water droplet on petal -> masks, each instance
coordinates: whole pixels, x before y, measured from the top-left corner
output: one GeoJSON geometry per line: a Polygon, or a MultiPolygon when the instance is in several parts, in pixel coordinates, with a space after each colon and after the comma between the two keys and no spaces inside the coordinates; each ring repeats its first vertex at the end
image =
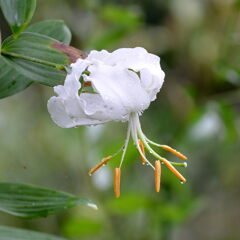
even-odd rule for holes
{"type": "Polygon", "coordinates": [[[181,184],[185,184],[185,182],[181,181],[180,182],[181,184]]]}

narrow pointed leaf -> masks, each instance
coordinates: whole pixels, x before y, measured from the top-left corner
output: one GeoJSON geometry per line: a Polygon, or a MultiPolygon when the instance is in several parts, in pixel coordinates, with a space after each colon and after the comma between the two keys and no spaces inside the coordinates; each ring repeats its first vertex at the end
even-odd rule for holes
{"type": "Polygon", "coordinates": [[[45,217],[53,214],[62,210],[68,209],[80,204],[97,209],[96,205],[88,200],[77,197],[67,193],[28,185],[12,183],[0,183],[0,210],[15,216],[26,218],[34,218],[45,217]]]}
{"type": "Polygon", "coordinates": [[[67,45],[69,45],[71,40],[71,33],[69,29],[64,22],[65,21],[59,20],[46,20],[34,24],[25,29],[25,32],[41,33],[40,34],[48,36],[61,42],[67,45]]]}
{"type": "Polygon", "coordinates": [[[24,230],[19,229],[10,227],[0,226],[0,240],[67,240],[63,238],[62,238],[47,234],[40,233],[32,231],[24,230]]]}
{"type": "Polygon", "coordinates": [[[0,0],[0,5],[3,13],[15,37],[17,37],[20,32],[26,27],[31,20],[35,11],[36,5],[36,0],[0,0]]]}

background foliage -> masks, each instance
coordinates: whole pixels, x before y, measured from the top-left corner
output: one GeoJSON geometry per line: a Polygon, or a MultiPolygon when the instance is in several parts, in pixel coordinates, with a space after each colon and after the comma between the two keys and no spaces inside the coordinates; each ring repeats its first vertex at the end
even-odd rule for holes
{"type": "MultiPolygon", "coordinates": [[[[138,239],[143,240],[148,239],[181,240],[185,239],[226,240],[235,240],[240,238],[239,219],[240,214],[239,173],[240,136],[239,93],[240,80],[239,51],[240,34],[239,1],[229,0],[181,0],[162,1],[156,0],[129,1],[65,0],[39,0],[33,22],[49,19],[64,19],[74,35],[71,45],[86,51],[103,48],[111,51],[116,48],[142,46],[161,57],[161,63],[166,75],[166,82],[157,99],[142,117],[142,125],[148,136],[177,148],[189,157],[189,166],[183,174],[188,177],[188,183],[183,185],[167,171],[163,175],[161,194],[154,193],[154,182],[152,170],[141,166],[138,155],[133,147],[129,149],[124,165],[122,179],[122,195],[120,199],[114,199],[112,189],[112,170],[119,160],[115,160],[90,179],[87,171],[102,158],[117,150],[123,143],[126,126],[120,123],[110,123],[103,126],[73,129],[62,129],[54,125],[47,112],[46,105],[48,98],[53,95],[53,89],[35,84],[26,90],[14,96],[0,101],[0,181],[30,183],[61,190],[92,199],[101,208],[97,212],[87,208],[79,207],[43,219],[33,220],[23,220],[12,217],[4,213],[0,213],[0,224],[30,229],[58,235],[71,239],[138,239]]],[[[11,33],[1,15],[0,22],[4,39],[11,33]]],[[[171,161],[172,156],[166,155],[171,161]]]]}

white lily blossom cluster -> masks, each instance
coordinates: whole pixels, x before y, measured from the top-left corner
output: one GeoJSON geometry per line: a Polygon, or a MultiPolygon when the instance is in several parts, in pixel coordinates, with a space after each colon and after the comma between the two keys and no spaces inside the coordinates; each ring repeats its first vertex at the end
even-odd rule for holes
{"type": "MultiPolygon", "coordinates": [[[[155,143],[148,139],[143,133],[141,129],[139,118],[143,111],[148,108],[151,102],[154,101],[163,84],[165,75],[160,66],[160,58],[153,54],[147,52],[144,48],[138,47],[135,48],[121,48],[111,53],[105,50],[99,51],[91,51],[86,59],[78,59],[75,63],[71,64],[71,73],[68,74],[63,85],[55,86],[54,90],[57,95],[50,98],[48,102],[48,110],[54,122],[59,126],[65,128],[70,128],[85,125],[95,125],[105,123],[109,121],[116,121],[129,122],[126,140],[124,146],[119,168],[120,170],[126,151],[130,136],[131,136],[137,148],[144,163],[146,163],[154,169],[156,168],[148,160],[145,155],[144,147],[159,161],[163,163],[185,183],[185,179],[172,165],[186,166],[186,164],[171,162],[163,158],[150,147],[151,144],[172,152],[186,161],[186,157],[168,146],[155,143]]],[[[98,167],[89,173],[92,173],[106,162],[102,162],[98,167]]],[[[108,157],[104,160],[112,159],[108,157]]]]}

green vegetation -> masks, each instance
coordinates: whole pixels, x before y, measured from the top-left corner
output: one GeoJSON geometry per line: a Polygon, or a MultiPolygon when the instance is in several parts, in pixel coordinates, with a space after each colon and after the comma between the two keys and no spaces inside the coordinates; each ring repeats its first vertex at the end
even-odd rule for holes
{"type": "MultiPolygon", "coordinates": [[[[111,1],[107,0],[38,0],[30,31],[35,33],[20,33],[21,29],[16,26],[10,15],[6,16],[17,39],[13,45],[11,37],[2,47],[4,55],[0,56],[0,96],[5,97],[32,85],[27,89],[13,96],[0,100],[0,182],[26,183],[59,190],[90,199],[99,206],[99,210],[78,206],[45,218],[35,219],[20,219],[0,212],[0,225],[4,225],[52,234],[71,240],[114,240],[183,240],[187,239],[202,240],[234,240],[240,238],[239,220],[240,212],[239,174],[240,170],[239,158],[240,154],[240,62],[239,1],[235,0],[222,1],[212,0],[201,1],[193,0],[172,1],[148,0],[111,1]],[[18,44],[26,44],[28,56],[59,65],[67,63],[66,55],[56,51],[53,55],[41,55],[29,48],[32,42],[40,41],[45,50],[46,43],[52,39],[40,36],[43,34],[68,44],[71,38],[69,30],[65,28],[65,23],[73,33],[71,45],[86,52],[92,49],[106,49],[110,51],[120,47],[130,47],[141,46],[161,57],[161,64],[166,74],[165,83],[156,100],[141,118],[142,126],[149,137],[163,144],[169,144],[188,156],[188,169],[181,169],[188,182],[182,185],[163,165],[163,174],[160,194],[154,191],[154,175],[152,169],[143,166],[135,149],[130,143],[122,171],[122,191],[120,199],[115,199],[112,190],[112,179],[113,169],[121,159],[116,158],[90,178],[87,172],[102,159],[120,148],[125,138],[126,126],[116,122],[94,127],[82,127],[75,129],[61,129],[52,122],[46,108],[47,101],[53,94],[52,88],[31,82],[52,81],[51,86],[63,80],[65,75],[62,70],[45,65],[45,76],[38,75],[39,63],[32,63],[31,69],[35,75],[28,80],[23,73],[28,70],[24,60],[12,60],[7,53],[22,54],[16,51],[18,44]],[[17,75],[22,81],[22,85],[11,92],[12,81],[17,75]],[[59,29],[59,34],[50,30],[48,19],[61,19],[65,22],[55,21],[51,22],[59,29]],[[1,85],[1,74],[9,74],[9,83],[8,87],[1,85]],[[18,71],[12,76],[7,70],[13,66],[18,66],[18,71]]],[[[19,240],[23,236],[21,231],[7,228],[0,228],[0,239],[15,239],[13,234],[19,234],[19,240]]],[[[11,32],[4,17],[0,14],[0,23],[3,40],[10,36],[11,32]]],[[[28,23],[35,5],[26,10],[26,16],[20,18],[28,23]]],[[[28,239],[58,239],[31,233],[33,237],[28,239]]],[[[162,152],[171,161],[176,160],[173,155],[162,152]]]]}

